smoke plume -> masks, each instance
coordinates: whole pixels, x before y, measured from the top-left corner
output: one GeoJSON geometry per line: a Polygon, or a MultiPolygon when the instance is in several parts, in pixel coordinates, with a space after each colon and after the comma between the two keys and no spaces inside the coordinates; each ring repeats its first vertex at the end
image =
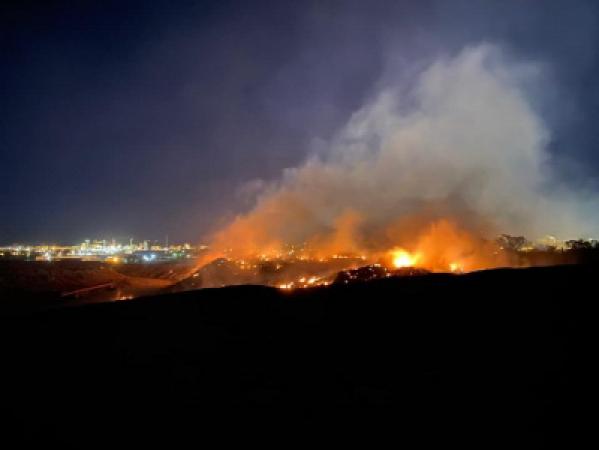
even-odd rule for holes
{"type": "Polygon", "coordinates": [[[309,159],[300,167],[286,170],[279,181],[265,186],[251,211],[238,217],[213,236],[212,248],[219,252],[228,249],[239,256],[280,251],[285,244],[305,243],[318,254],[345,253],[375,255],[397,246],[422,253],[424,265],[434,268],[457,260],[469,268],[503,264],[495,259],[488,240],[498,233],[523,234],[532,238],[547,234],[570,236],[594,230],[582,212],[591,205],[583,195],[556,185],[551,174],[547,149],[550,135],[542,121],[533,109],[523,87],[523,80],[530,83],[540,69],[532,64],[523,65],[508,61],[495,46],[485,44],[463,49],[459,54],[434,61],[411,82],[385,83],[367,103],[350,117],[347,123],[331,141],[326,151],[309,159]]]}

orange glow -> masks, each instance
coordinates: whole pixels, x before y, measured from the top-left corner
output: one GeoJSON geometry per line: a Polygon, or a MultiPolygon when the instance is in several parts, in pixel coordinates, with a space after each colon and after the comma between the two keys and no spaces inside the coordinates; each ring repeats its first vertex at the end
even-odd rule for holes
{"type": "Polygon", "coordinates": [[[469,230],[459,226],[453,221],[446,219],[441,219],[431,223],[421,230],[414,246],[423,257],[419,262],[421,266],[430,270],[442,272],[449,269],[453,272],[468,272],[481,269],[510,265],[504,254],[497,251],[497,247],[494,242],[484,240],[469,230]]]}
{"type": "Polygon", "coordinates": [[[392,262],[394,267],[399,268],[408,267],[412,267],[416,266],[420,258],[420,254],[412,254],[402,249],[396,249],[392,251],[392,262]]]}
{"type": "Polygon", "coordinates": [[[454,263],[450,263],[449,266],[451,272],[461,272],[462,270],[461,266],[457,263],[453,262],[454,263]]]}
{"type": "MultiPolygon", "coordinates": [[[[500,249],[495,241],[482,237],[494,234],[491,228],[454,217],[441,217],[432,218],[425,214],[405,216],[375,227],[366,225],[367,219],[351,211],[343,211],[333,218],[327,230],[303,229],[302,216],[309,213],[305,211],[273,207],[266,216],[258,215],[240,216],[224,229],[218,232],[196,267],[207,265],[218,258],[223,258],[241,268],[239,275],[231,274],[229,283],[262,283],[271,285],[287,291],[331,284],[340,271],[357,269],[365,266],[381,267],[389,271],[387,276],[403,275],[399,273],[393,273],[393,269],[412,268],[433,272],[467,273],[476,270],[514,265],[510,255],[500,249]],[[295,221],[294,226],[283,229],[277,218],[279,214],[290,214],[295,221]],[[288,242],[283,234],[302,236],[288,242]]],[[[220,278],[215,284],[222,285],[220,278]]]]}

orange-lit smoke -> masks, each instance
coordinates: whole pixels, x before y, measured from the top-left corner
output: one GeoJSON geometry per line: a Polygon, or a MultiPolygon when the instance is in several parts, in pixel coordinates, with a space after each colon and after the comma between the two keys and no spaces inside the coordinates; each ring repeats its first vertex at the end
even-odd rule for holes
{"type": "Polygon", "coordinates": [[[390,265],[414,264],[431,270],[460,272],[510,264],[492,241],[498,233],[520,234],[535,238],[541,234],[576,235],[573,231],[583,222],[575,210],[581,204],[563,189],[561,198],[542,193],[542,186],[551,181],[545,170],[547,131],[518,85],[519,77],[528,72],[512,67],[503,60],[497,49],[488,44],[466,49],[453,58],[442,58],[423,71],[411,89],[408,101],[404,102],[404,90],[391,86],[385,87],[350,118],[349,122],[332,140],[326,153],[311,158],[298,168],[285,171],[280,181],[266,186],[250,212],[240,216],[212,236],[208,259],[223,256],[242,258],[262,255],[284,257],[299,248],[309,257],[322,258],[344,254],[364,257],[369,262],[383,261],[390,265]],[[396,248],[408,252],[389,257],[396,248]]]}
{"type": "Polygon", "coordinates": [[[449,220],[444,219],[433,223],[419,236],[415,246],[417,253],[420,257],[418,263],[423,267],[437,271],[448,271],[457,272],[509,265],[510,262],[494,242],[487,241],[457,226],[449,220]]]}
{"type": "MultiPolygon", "coordinates": [[[[309,236],[305,242],[306,255],[312,258],[329,258],[335,255],[361,256],[369,263],[381,262],[390,268],[419,267],[434,271],[462,272],[509,265],[508,256],[501,252],[495,241],[485,239],[461,226],[454,219],[440,218],[427,222],[420,218],[416,220],[402,220],[393,223],[384,228],[367,230],[361,227],[362,221],[357,213],[349,211],[344,213],[335,220],[332,229],[327,233],[318,233],[313,236],[309,236]]],[[[217,256],[229,256],[233,258],[270,257],[280,257],[285,258],[287,249],[282,240],[277,240],[272,225],[279,225],[276,221],[269,224],[264,222],[264,217],[259,214],[253,214],[246,217],[239,218],[228,228],[220,232],[214,242],[218,248],[223,248],[226,243],[241,242],[246,244],[232,247],[222,254],[212,253],[207,259],[212,259],[217,256]]]]}

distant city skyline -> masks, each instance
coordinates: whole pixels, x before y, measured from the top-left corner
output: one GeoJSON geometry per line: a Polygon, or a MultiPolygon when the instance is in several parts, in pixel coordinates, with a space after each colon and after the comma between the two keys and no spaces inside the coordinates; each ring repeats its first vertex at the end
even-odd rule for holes
{"type": "Polygon", "coordinates": [[[208,247],[201,245],[197,246],[189,243],[161,243],[154,240],[144,240],[137,242],[132,239],[124,243],[113,239],[109,240],[103,239],[87,239],[77,244],[16,244],[5,246],[0,246],[0,259],[4,258],[42,261],[65,260],[100,261],[115,263],[125,263],[138,262],[145,263],[174,261],[194,258],[208,247]]]}
{"type": "MultiPolygon", "coordinates": [[[[148,242],[165,244],[167,242],[163,239],[153,239],[149,238],[145,239],[137,239],[129,238],[125,239],[113,238],[79,239],[52,240],[40,241],[27,241],[5,242],[0,242],[0,247],[16,245],[78,245],[83,242],[87,241],[100,242],[104,241],[108,243],[112,241],[119,243],[128,243],[132,239],[133,241],[138,243],[146,241],[148,242]]],[[[174,245],[178,243],[192,243],[185,240],[168,240],[174,245]]],[[[198,244],[196,241],[194,244],[198,244]]]]}

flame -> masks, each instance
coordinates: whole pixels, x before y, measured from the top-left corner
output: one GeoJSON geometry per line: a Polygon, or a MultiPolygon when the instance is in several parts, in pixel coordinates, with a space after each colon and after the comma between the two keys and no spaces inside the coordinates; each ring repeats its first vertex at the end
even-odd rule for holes
{"type": "Polygon", "coordinates": [[[394,267],[399,268],[408,267],[412,267],[416,266],[420,258],[420,254],[411,254],[403,249],[395,249],[391,251],[392,257],[392,262],[394,267]]]}
{"type": "Polygon", "coordinates": [[[453,262],[449,264],[449,268],[451,272],[462,272],[463,270],[460,264],[456,262],[453,262]]]}
{"type": "Polygon", "coordinates": [[[345,212],[342,219],[335,220],[332,232],[314,236],[306,235],[302,241],[278,242],[261,238],[268,235],[260,224],[245,220],[234,222],[234,236],[225,231],[219,236],[223,239],[213,241],[211,247],[199,263],[200,268],[221,257],[235,267],[224,278],[209,271],[201,276],[204,287],[221,286],[229,283],[266,284],[288,291],[316,286],[331,285],[340,271],[353,270],[369,266],[383,268],[389,276],[395,276],[394,269],[415,268],[433,272],[449,272],[459,274],[487,268],[513,265],[506,252],[502,252],[495,242],[484,238],[480,229],[465,226],[459,219],[451,217],[430,219],[426,216],[403,217],[380,228],[360,227],[361,219],[345,212]],[[224,240],[225,236],[232,236],[230,240],[224,240]]]}

